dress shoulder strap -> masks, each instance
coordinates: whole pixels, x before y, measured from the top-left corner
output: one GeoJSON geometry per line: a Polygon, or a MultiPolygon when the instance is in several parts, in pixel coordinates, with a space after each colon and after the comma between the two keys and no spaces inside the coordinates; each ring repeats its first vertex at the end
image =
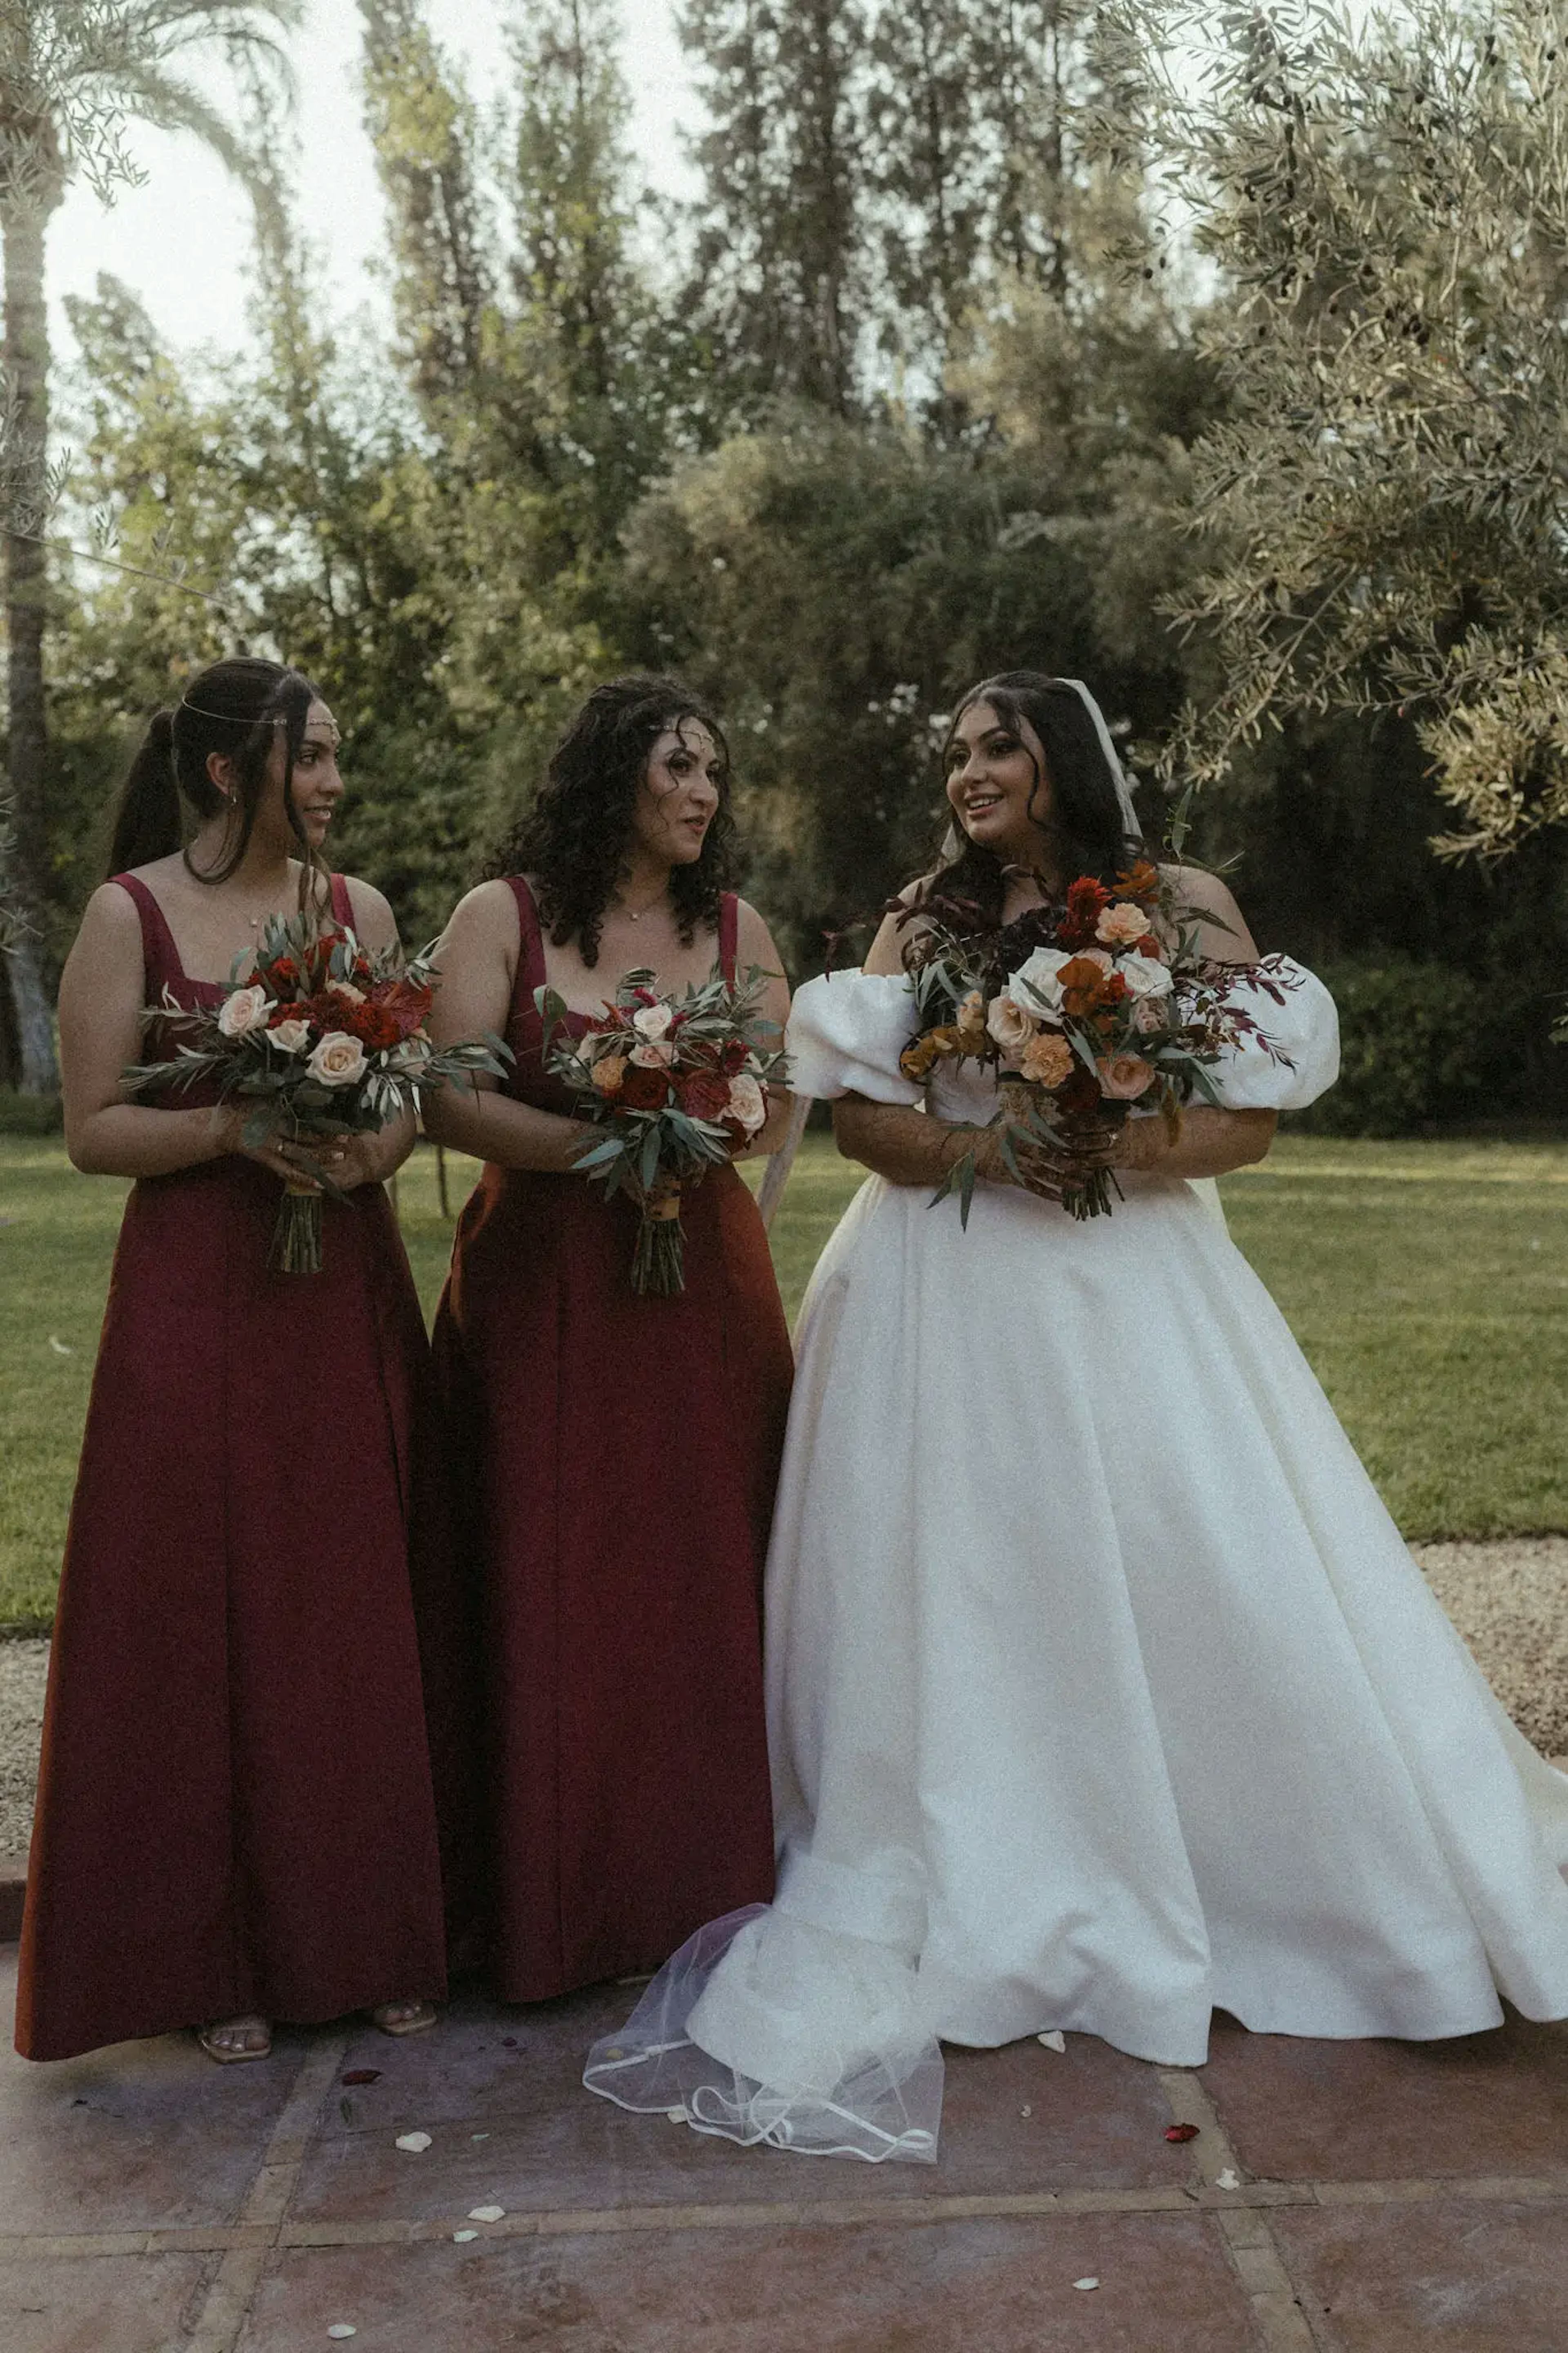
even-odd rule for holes
{"type": "Polygon", "coordinates": [[[142,942],[144,976],[150,997],[157,995],[166,982],[184,979],[184,967],[164,913],[151,889],[135,874],[122,872],[109,879],[126,892],[138,910],[142,942]]]}
{"type": "Polygon", "coordinates": [[[726,892],[721,897],[719,924],[719,959],[721,973],[727,987],[735,987],[738,934],[738,902],[735,894],[726,892]]]}
{"type": "Polygon", "coordinates": [[[334,871],[330,878],[331,908],[335,921],[352,930],[354,926],[353,910],[346,878],[334,871]]]}
{"type": "Polygon", "coordinates": [[[531,1009],[534,989],[547,981],[542,930],[537,905],[528,881],[519,874],[506,878],[517,906],[520,927],[520,949],[513,1000],[531,1009]]]}

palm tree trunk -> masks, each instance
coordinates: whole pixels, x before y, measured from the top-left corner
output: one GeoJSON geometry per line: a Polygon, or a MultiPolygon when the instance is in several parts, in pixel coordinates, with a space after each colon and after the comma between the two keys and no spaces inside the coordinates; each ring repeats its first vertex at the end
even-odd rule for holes
{"type": "Polygon", "coordinates": [[[47,589],[46,552],[37,540],[47,514],[47,457],[48,353],[44,262],[47,202],[36,196],[0,200],[0,234],[4,247],[4,361],[7,415],[5,420],[5,603],[7,640],[7,708],[6,771],[16,841],[8,881],[18,928],[5,958],[15,1013],[23,1092],[39,1094],[58,1092],[58,1070],[40,948],[46,834],[45,789],[47,744],[43,647],[47,589]]]}

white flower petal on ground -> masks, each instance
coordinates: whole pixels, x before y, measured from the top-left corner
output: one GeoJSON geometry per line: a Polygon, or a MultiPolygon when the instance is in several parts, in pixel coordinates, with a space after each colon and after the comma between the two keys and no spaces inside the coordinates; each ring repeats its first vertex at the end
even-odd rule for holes
{"type": "Polygon", "coordinates": [[[1226,2168],[1216,2177],[1215,2187],[1222,2189],[1232,2190],[1238,2189],[1242,2185],[1238,2174],[1234,2168],[1226,2168]]]}
{"type": "Polygon", "coordinates": [[[480,2206],[469,2211],[468,2220],[479,2222],[492,2223],[504,2218],[506,2210],[499,2205],[490,2204],[480,2206]]]}
{"type": "Polygon", "coordinates": [[[48,1344],[51,1350],[58,1355],[67,1357],[75,1354],[75,1348],[60,1341],[57,1335],[51,1334],[48,1338],[48,1344]]]}
{"type": "Polygon", "coordinates": [[[1087,2292],[1099,2289],[1100,2283],[1097,2276],[1087,2276],[1075,2281],[1072,2284],[1076,2290],[1087,2292]]]}
{"type": "Polygon", "coordinates": [[[395,2145],[398,2149],[410,2153],[421,2153],[432,2146],[432,2136],[423,2131],[415,2131],[397,2137],[395,2145]]]}
{"type": "Polygon", "coordinates": [[[683,2105],[672,2107],[666,2111],[668,2119],[673,2123],[687,2123],[689,2119],[689,2110],[683,2105]]]}
{"type": "Polygon", "coordinates": [[[1044,2047],[1058,2054],[1066,2053],[1065,2035],[1059,2029],[1037,2034],[1037,2040],[1044,2047]]]}
{"type": "Polygon", "coordinates": [[[466,2228],[458,2230],[453,2233],[453,2243],[463,2244],[476,2241],[479,2235],[477,2231],[466,2228]]]}
{"type": "Polygon", "coordinates": [[[326,2332],[329,2338],[335,2340],[345,2340],[354,2337],[358,2332],[353,2325],[345,2323],[337,2323],[329,2327],[326,2332]]]}

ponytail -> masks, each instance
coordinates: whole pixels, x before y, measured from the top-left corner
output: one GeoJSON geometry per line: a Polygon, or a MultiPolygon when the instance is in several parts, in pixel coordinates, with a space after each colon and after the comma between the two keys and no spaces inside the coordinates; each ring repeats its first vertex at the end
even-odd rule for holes
{"type": "Polygon", "coordinates": [[[115,808],[109,870],[111,875],[153,861],[180,849],[183,838],[179,790],[175,773],[173,711],[164,708],[154,714],[125,779],[115,808]]]}
{"type": "MultiPolygon", "coordinates": [[[[221,814],[227,820],[216,864],[197,870],[185,853],[186,866],[198,881],[218,883],[233,873],[246,854],[279,732],[287,777],[292,778],[316,689],[302,674],[276,662],[238,655],[209,665],[191,679],[177,706],[155,713],[121,789],[113,824],[110,874],[118,873],[183,850],[186,837],[185,810],[193,831],[221,814]],[[226,778],[221,788],[211,773],[214,755],[226,765],[226,778]]],[[[289,796],[288,805],[291,826],[300,844],[302,906],[322,871],[304,835],[289,796]]]]}

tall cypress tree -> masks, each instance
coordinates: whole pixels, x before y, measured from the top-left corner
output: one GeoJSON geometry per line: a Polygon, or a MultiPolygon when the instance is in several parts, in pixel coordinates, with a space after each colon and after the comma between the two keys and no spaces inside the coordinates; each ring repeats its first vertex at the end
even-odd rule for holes
{"type": "Polygon", "coordinates": [[[680,22],[685,47],[696,61],[710,124],[699,151],[706,185],[698,209],[696,275],[703,313],[743,396],[795,394],[845,415],[858,402],[868,299],[864,63],[868,35],[867,0],[689,0],[680,22]]]}
{"type": "Polygon", "coordinates": [[[467,94],[438,52],[416,0],[359,0],[363,26],[363,75],[366,119],[389,211],[395,274],[394,310],[416,391],[426,410],[471,387],[480,364],[484,313],[494,291],[486,253],[475,167],[473,111],[467,94]]]}

